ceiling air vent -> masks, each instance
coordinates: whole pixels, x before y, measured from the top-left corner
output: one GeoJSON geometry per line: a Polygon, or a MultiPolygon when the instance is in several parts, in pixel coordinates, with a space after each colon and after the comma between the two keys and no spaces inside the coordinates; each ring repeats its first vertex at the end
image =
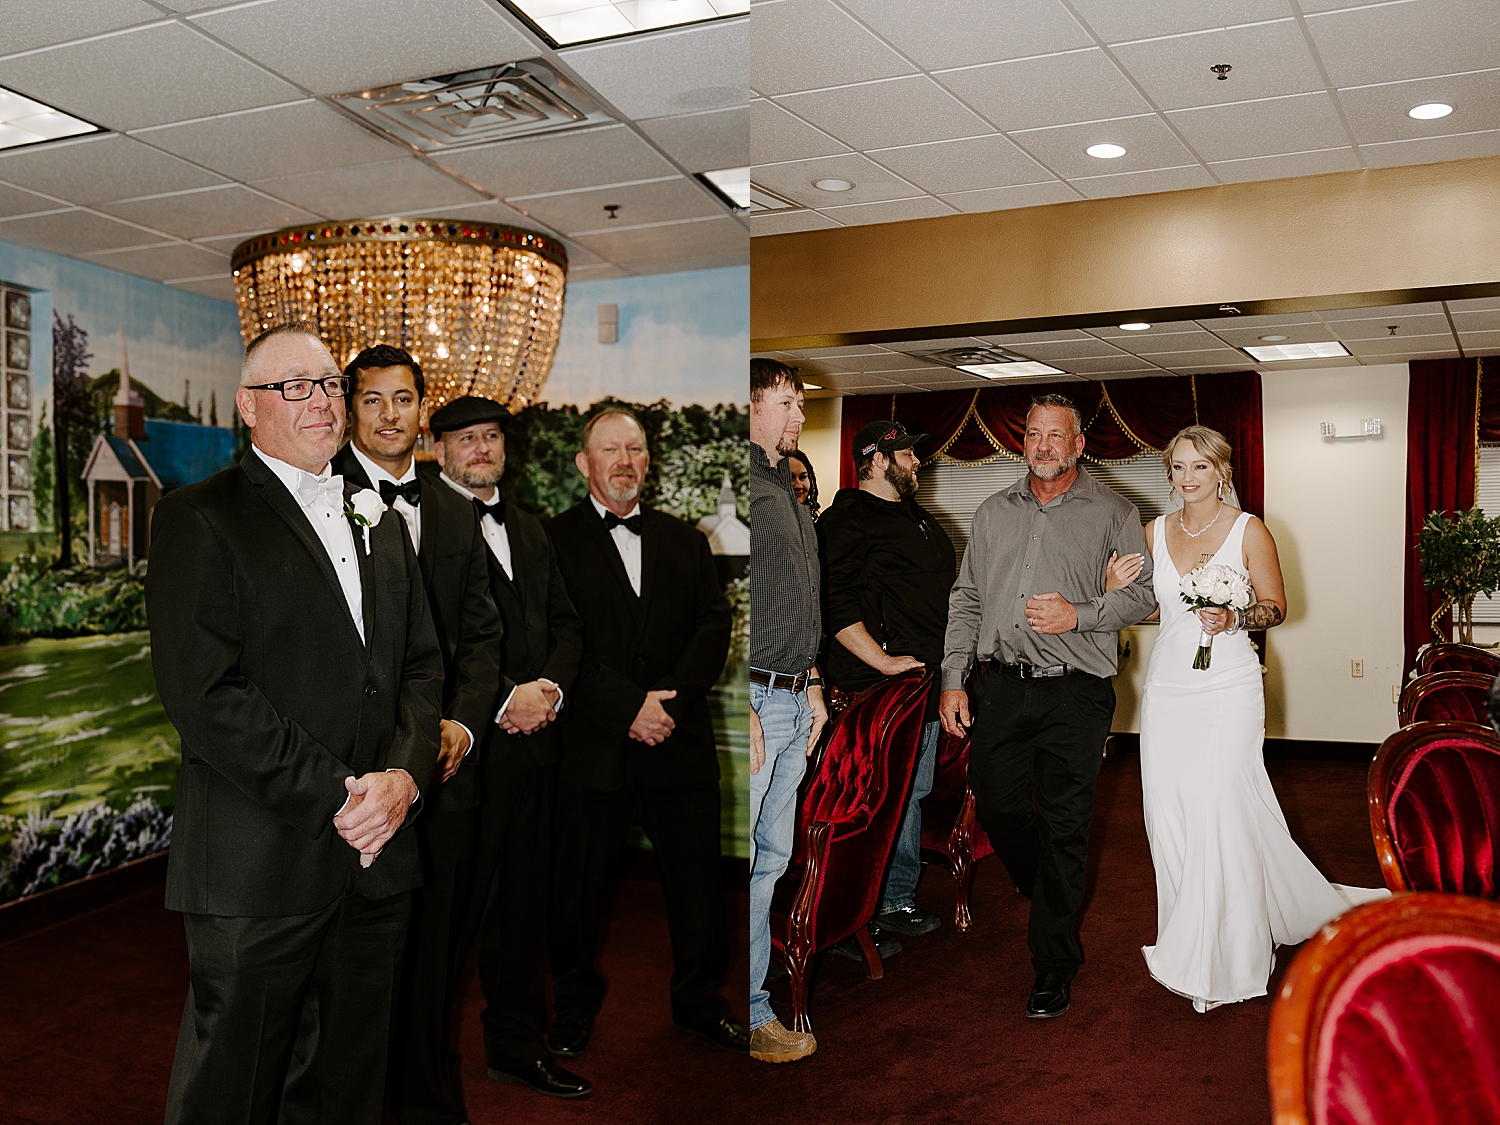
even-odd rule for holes
{"type": "Polygon", "coordinates": [[[984,347],[974,346],[930,352],[907,352],[921,359],[992,379],[1017,378],[1066,374],[1062,370],[999,347],[984,347]]]}
{"type": "Polygon", "coordinates": [[[435,77],[336,96],[332,99],[381,131],[423,151],[435,152],[519,137],[566,130],[613,120],[581,89],[538,58],[509,64],[435,77]]]}

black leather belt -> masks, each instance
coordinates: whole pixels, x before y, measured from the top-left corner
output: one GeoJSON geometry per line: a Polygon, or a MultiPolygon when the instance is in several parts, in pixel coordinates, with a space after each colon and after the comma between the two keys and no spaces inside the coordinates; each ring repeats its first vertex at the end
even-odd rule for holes
{"type": "Polygon", "coordinates": [[[806,671],[793,675],[752,668],[750,674],[750,682],[772,689],[783,689],[797,694],[805,690],[809,676],[806,671]]]}
{"type": "Polygon", "coordinates": [[[1081,671],[1074,666],[1065,663],[1051,666],[1042,666],[1024,662],[1012,663],[1002,663],[996,662],[994,666],[1024,679],[1057,678],[1081,671]]]}

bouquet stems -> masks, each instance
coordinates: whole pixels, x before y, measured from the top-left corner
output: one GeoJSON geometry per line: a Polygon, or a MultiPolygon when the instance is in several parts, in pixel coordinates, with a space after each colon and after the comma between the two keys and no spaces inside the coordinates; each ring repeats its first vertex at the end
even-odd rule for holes
{"type": "Polygon", "coordinates": [[[1207,670],[1210,666],[1213,637],[1206,633],[1200,633],[1200,643],[1196,651],[1192,667],[1196,670],[1207,670]]]}

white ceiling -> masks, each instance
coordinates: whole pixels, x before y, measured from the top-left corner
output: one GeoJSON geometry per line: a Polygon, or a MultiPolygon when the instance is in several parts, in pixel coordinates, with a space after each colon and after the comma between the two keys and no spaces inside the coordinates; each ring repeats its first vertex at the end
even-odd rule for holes
{"type": "Polygon", "coordinates": [[[993,345],[1063,370],[1066,375],[1002,380],[1006,383],[1056,381],[1070,377],[1091,380],[1195,374],[1204,376],[1250,370],[1266,372],[1313,367],[1376,365],[1500,353],[1500,296],[1389,306],[1265,315],[1231,316],[1155,324],[1145,331],[1127,331],[1114,324],[1088,328],[931,340],[915,340],[758,353],[792,365],[816,386],[809,398],[992,386],[1001,382],[924,361],[908,354],[993,345]],[[1285,335],[1283,343],[1342,342],[1352,355],[1346,358],[1258,364],[1239,348],[1259,345],[1266,335],[1285,335]]]}
{"type": "Polygon", "coordinates": [[[753,0],[751,68],[754,182],[796,205],[750,216],[751,234],[763,235],[1398,165],[1500,155],[1500,2],[1480,0],[753,0]],[[1413,121],[1406,110],[1433,100],[1450,103],[1455,112],[1437,121],[1413,121]],[[1085,155],[1086,147],[1103,141],[1123,145],[1128,155],[1105,161],[1085,155]],[[811,186],[818,179],[847,179],[855,189],[835,194],[811,186]],[[1222,82],[1209,69],[1221,62],[1234,68],[1222,82]]]}
{"type": "Polygon", "coordinates": [[[569,248],[572,278],[584,280],[739,264],[749,261],[744,222],[691,175],[748,162],[747,19],[724,20],[553,51],[496,0],[256,0],[234,3],[184,0],[0,0],[0,85],[99,125],[109,133],[0,152],[0,239],[62,253],[222,299],[234,300],[228,260],[235,245],[256,233],[306,221],[422,214],[511,223],[560,235],[569,248]],[[594,96],[617,123],[426,156],[362,126],[328,99],[335,94],[536,57],[543,58],[594,96]],[[622,205],[614,221],[601,209],[606,202],[622,205]]]}

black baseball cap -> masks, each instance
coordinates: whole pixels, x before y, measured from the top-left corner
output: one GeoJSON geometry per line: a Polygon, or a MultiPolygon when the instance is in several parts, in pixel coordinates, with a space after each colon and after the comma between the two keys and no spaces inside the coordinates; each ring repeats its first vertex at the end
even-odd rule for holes
{"type": "Polygon", "coordinates": [[[441,438],[444,433],[483,423],[499,423],[503,432],[511,417],[510,412],[503,406],[492,400],[478,396],[463,396],[450,402],[432,414],[429,420],[429,428],[434,438],[441,438]]]}
{"type": "Polygon", "coordinates": [[[910,448],[927,438],[927,434],[910,434],[901,423],[892,421],[876,421],[866,425],[855,436],[852,447],[852,454],[856,459],[872,455],[876,452],[888,453],[910,448]]]}

